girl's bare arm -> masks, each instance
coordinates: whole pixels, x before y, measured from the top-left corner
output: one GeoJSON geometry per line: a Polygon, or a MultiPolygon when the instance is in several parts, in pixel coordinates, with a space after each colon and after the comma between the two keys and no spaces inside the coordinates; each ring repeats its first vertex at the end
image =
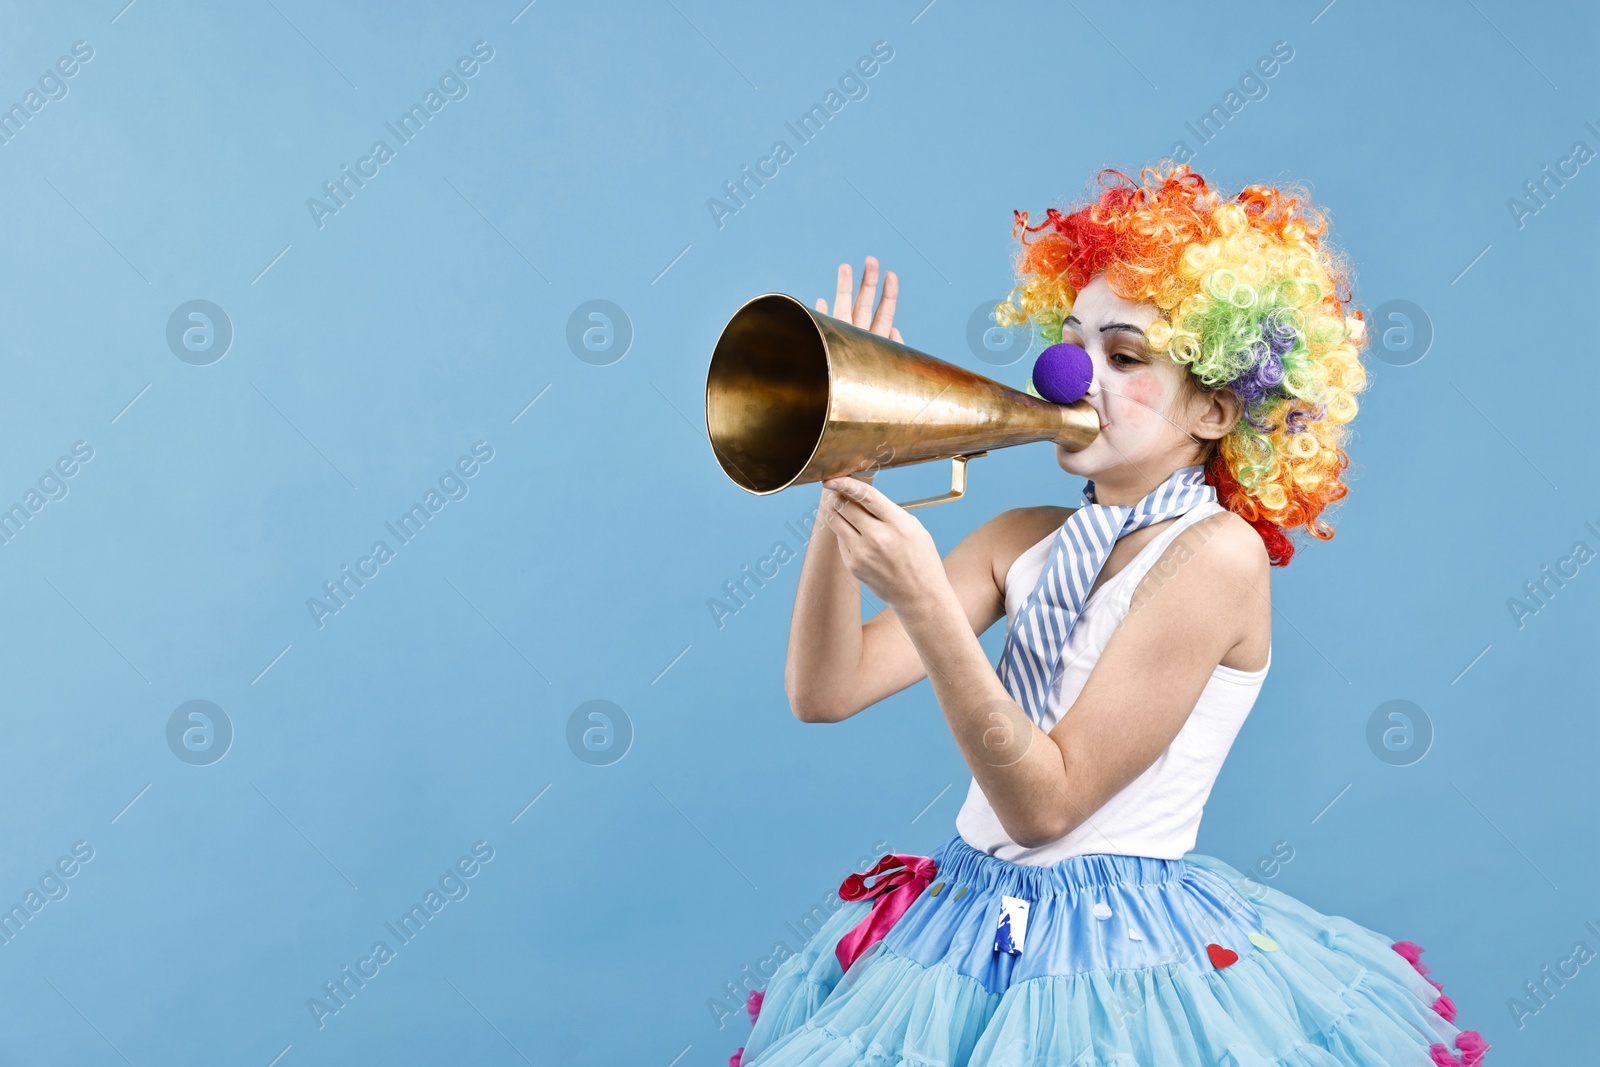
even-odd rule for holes
{"type": "MultiPolygon", "coordinates": [[[[922,679],[928,674],[922,659],[892,607],[885,607],[865,623],[861,622],[861,585],[844,564],[836,536],[826,519],[839,494],[825,488],[801,570],[791,625],[785,675],[785,689],[796,717],[807,722],[839,722],[922,679]]],[[[1004,615],[1002,575],[996,576],[996,561],[1003,558],[1036,509],[1015,509],[987,521],[966,537],[943,559],[948,582],[974,635],[984,632],[1004,615]]]]}
{"type": "MultiPolygon", "coordinates": [[[[957,744],[1006,833],[1025,848],[1054,842],[1092,819],[1098,810],[1154,762],[1182,728],[1213,671],[1233,647],[1271,623],[1266,554],[1259,537],[1243,520],[1231,514],[1204,519],[1178,536],[1162,555],[1177,558],[1179,544],[1200,539],[1193,532],[1205,522],[1226,524],[1221,532],[1191,549],[1194,554],[1123,620],[1100,656],[1080,694],[1046,735],[1009,696],[974,637],[961,625],[950,598],[933,585],[929,595],[906,605],[905,626],[925,659],[943,665],[931,682],[957,744]]],[[[1118,842],[1100,842],[1102,851],[1118,852],[1118,842]]]]}
{"type": "MultiPolygon", "coordinates": [[[[787,653],[784,685],[795,716],[807,722],[837,722],[922,679],[927,671],[892,609],[886,608],[862,625],[860,585],[843,561],[836,536],[829,524],[841,499],[835,491],[824,488],[800,576],[787,653]]],[[[1001,582],[994,574],[995,537],[1015,524],[1004,514],[970,534],[944,561],[945,571],[976,634],[988,629],[1003,613],[1001,582]]],[[[898,298],[898,280],[893,271],[884,272],[882,299],[873,311],[880,270],[876,258],[865,259],[860,289],[852,296],[852,273],[849,263],[839,264],[832,316],[892,340],[903,340],[893,321],[898,298]]],[[[819,299],[815,305],[821,314],[830,314],[826,300],[819,299]]],[[[860,478],[871,483],[871,471],[860,478]]]]}
{"type": "MultiPolygon", "coordinates": [[[[843,477],[825,482],[845,499],[833,526],[849,571],[885,597],[929,671],[932,688],[958,747],[1007,835],[1031,848],[1057,840],[1092,819],[1094,813],[1154,762],[1182,728],[1213,671],[1238,645],[1259,645],[1270,629],[1266,550],[1250,524],[1230,512],[1208,517],[1180,532],[1159,558],[1175,562],[1155,584],[1147,572],[1133,595],[1140,605],[1123,618],[1096,662],[1082,691],[1047,734],[1012,699],[981,646],[927,532],[913,517],[872,486],[843,477]]],[[[1107,842],[1102,850],[1118,852],[1118,842],[1107,842]]]]}

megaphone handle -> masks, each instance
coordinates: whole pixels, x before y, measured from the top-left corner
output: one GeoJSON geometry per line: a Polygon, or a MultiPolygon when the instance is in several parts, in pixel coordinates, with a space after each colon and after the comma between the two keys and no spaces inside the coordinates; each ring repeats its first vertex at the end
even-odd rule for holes
{"type": "Polygon", "coordinates": [[[923,506],[945,502],[960,498],[965,492],[967,483],[966,466],[968,460],[989,454],[985,451],[952,457],[952,468],[951,489],[947,493],[918,499],[898,504],[898,506],[908,510],[923,506]]]}

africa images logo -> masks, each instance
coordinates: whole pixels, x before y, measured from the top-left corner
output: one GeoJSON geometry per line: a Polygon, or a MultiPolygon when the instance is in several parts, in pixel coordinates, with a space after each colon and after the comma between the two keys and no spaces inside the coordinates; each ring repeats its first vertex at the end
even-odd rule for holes
{"type": "Polygon", "coordinates": [[[400,949],[411,943],[448,904],[464,900],[470,892],[470,883],[495,856],[495,850],[487,840],[480,840],[472,846],[470,854],[459,857],[438,879],[437,884],[426,889],[420,902],[415,903],[395,920],[383,924],[388,936],[374,942],[368,954],[356,960],[354,966],[343,964],[335,977],[324,982],[321,994],[308,998],[306,1004],[318,1031],[325,1028],[327,1019],[347,1008],[358,992],[382,973],[382,968],[395,960],[400,949]]]}
{"type": "Polygon", "coordinates": [[[419,135],[433,116],[441,112],[449,102],[464,100],[469,92],[468,82],[495,56],[494,49],[484,41],[474,43],[471,56],[463,55],[439,77],[436,88],[430,86],[419,102],[414,104],[394,121],[385,123],[385,127],[396,141],[393,147],[382,138],[374,142],[368,155],[357,160],[354,170],[347,164],[342,164],[337,177],[322,184],[326,200],[314,196],[307,199],[306,204],[312,220],[320,231],[325,225],[325,220],[347,207],[358,191],[379,175],[381,167],[397,157],[397,149],[406,145],[419,135]]]}
{"type": "Polygon", "coordinates": [[[795,138],[795,148],[782,138],[773,142],[769,154],[757,160],[754,170],[747,164],[742,166],[738,177],[724,182],[723,187],[727,200],[716,197],[707,198],[706,204],[717,229],[723,229],[727,218],[739,213],[767,182],[778,177],[782,167],[797,157],[796,149],[812,142],[823,130],[831,119],[842,111],[849,102],[865,99],[870,90],[869,82],[896,56],[893,48],[885,39],[873,43],[870,55],[863,55],[839,77],[836,88],[829,87],[821,102],[815,103],[794,121],[784,123],[784,128],[795,138]]]}
{"type": "Polygon", "coordinates": [[[375,540],[369,553],[356,560],[353,572],[349,564],[342,564],[338,576],[323,583],[324,598],[314,596],[307,599],[306,604],[312,620],[319,630],[324,629],[326,619],[342,611],[369,582],[379,576],[383,567],[397,557],[398,549],[412,543],[448,502],[464,500],[470,491],[468,480],[476,476],[495,455],[494,449],[486,440],[480,439],[471,446],[471,455],[463,455],[437,479],[437,488],[429,487],[422,499],[392,521],[385,521],[384,526],[396,543],[393,547],[384,539],[375,540]]]}

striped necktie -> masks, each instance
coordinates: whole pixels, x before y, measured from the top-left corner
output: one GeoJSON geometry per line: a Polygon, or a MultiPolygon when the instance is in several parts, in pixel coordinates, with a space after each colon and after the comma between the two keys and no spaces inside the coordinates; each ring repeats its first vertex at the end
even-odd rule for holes
{"type": "Polygon", "coordinates": [[[1011,695],[1034,722],[1041,723],[1059,662],[1095,579],[1117,540],[1130,531],[1184,514],[1193,507],[1216,499],[1215,489],[1204,480],[1204,465],[1196,464],[1180,468],[1133,506],[1102,505],[1095,502],[1093,480],[1084,485],[1082,506],[1070,515],[1058,532],[1037,581],[1007,634],[998,674],[1011,695]]]}

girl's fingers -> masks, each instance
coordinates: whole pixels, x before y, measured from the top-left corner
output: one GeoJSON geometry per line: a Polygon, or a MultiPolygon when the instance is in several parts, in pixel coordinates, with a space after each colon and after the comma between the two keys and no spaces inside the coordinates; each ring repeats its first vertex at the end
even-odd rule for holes
{"type": "Polygon", "coordinates": [[[879,267],[878,262],[874,257],[868,256],[865,260],[861,284],[857,293],[851,317],[852,323],[861,329],[867,329],[872,321],[872,308],[878,284],[879,267]]]}
{"type": "Polygon", "coordinates": [[[852,272],[849,262],[840,263],[837,275],[836,293],[834,304],[833,316],[850,322],[851,290],[852,272]]]}
{"type": "Polygon", "coordinates": [[[884,275],[882,296],[870,328],[872,333],[893,338],[893,319],[896,308],[898,292],[898,280],[895,272],[887,271],[884,275]]]}
{"type": "Polygon", "coordinates": [[[897,328],[892,328],[890,332],[890,339],[898,343],[904,343],[901,333],[897,328]]]}
{"type": "MultiPolygon", "coordinates": [[[[879,275],[879,263],[875,257],[869,256],[865,259],[860,288],[852,295],[853,270],[848,262],[841,262],[836,277],[836,289],[831,316],[903,344],[903,338],[892,324],[898,301],[898,277],[892,272],[884,272],[883,293],[875,312],[873,306],[877,294],[879,275]]],[[[815,309],[824,314],[830,314],[825,298],[818,298],[815,309]]]]}
{"type": "MultiPolygon", "coordinates": [[[[861,532],[845,513],[841,507],[835,505],[827,519],[829,526],[842,540],[859,534],[861,532]]],[[[842,500],[840,504],[846,503],[842,500]]]]}
{"type": "Polygon", "coordinates": [[[828,480],[826,485],[848,501],[860,506],[869,516],[887,522],[887,509],[881,505],[889,503],[887,497],[878,489],[869,483],[850,477],[842,477],[828,480]]]}

